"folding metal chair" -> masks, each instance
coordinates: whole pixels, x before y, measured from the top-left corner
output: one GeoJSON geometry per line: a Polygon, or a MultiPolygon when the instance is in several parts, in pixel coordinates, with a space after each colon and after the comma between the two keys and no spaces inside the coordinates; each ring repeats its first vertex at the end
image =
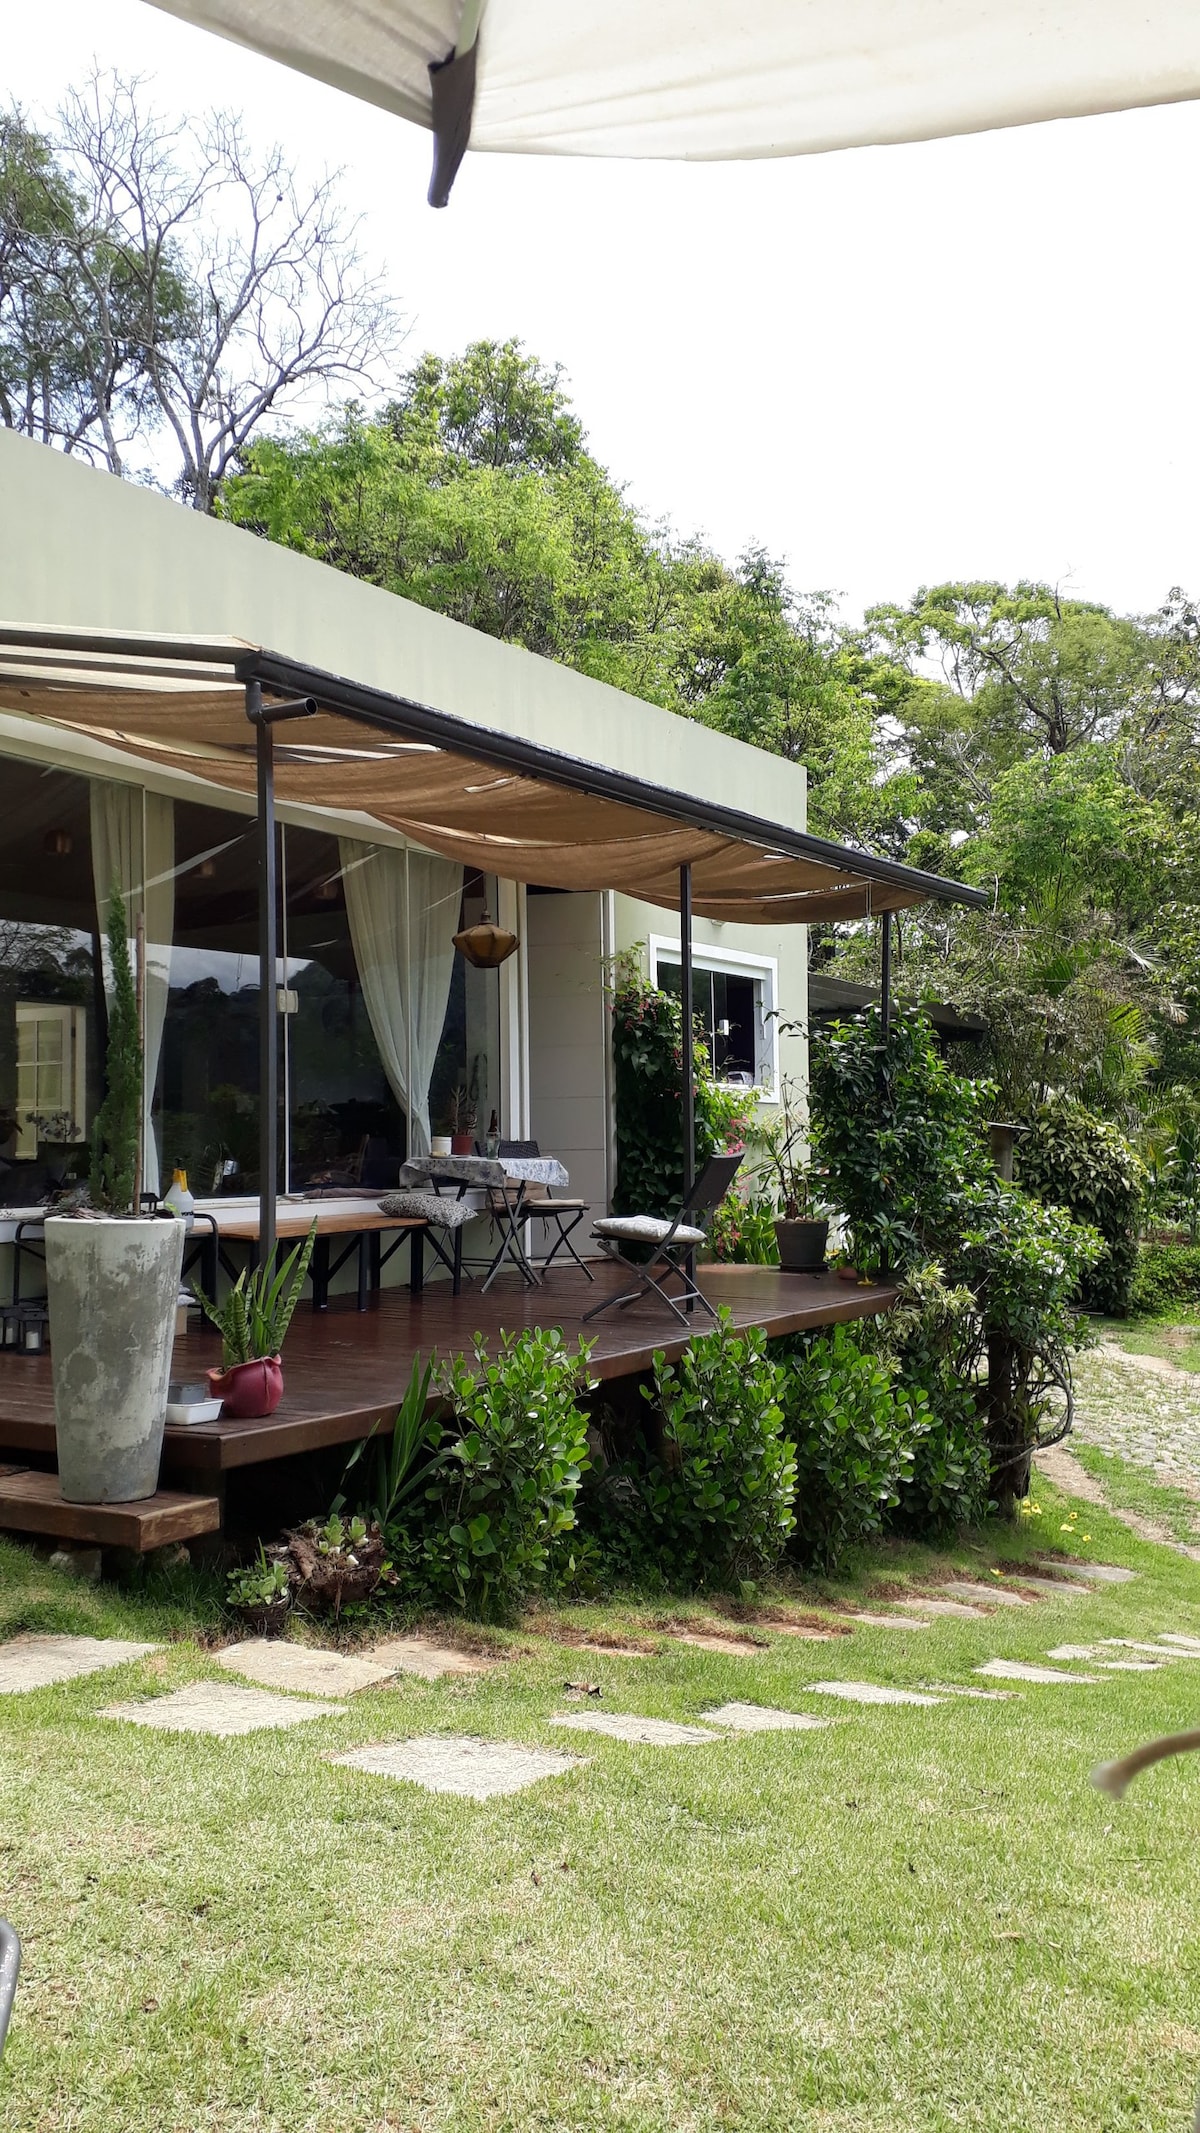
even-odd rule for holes
{"type": "Polygon", "coordinates": [[[700,1173],[672,1220],[644,1215],[608,1217],[595,1221],[592,1232],[609,1258],[626,1270],[634,1279],[637,1286],[605,1299],[584,1315],[583,1324],[612,1308],[626,1308],[648,1292],[653,1292],[684,1325],[691,1323],[681,1305],[699,1304],[714,1320],[717,1314],[697,1286],[689,1266],[690,1254],[705,1241],[708,1222],[728,1192],[743,1158],[739,1155],[713,1155],[700,1173]],[[628,1258],[621,1246],[630,1244],[651,1245],[656,1248],[645,1264],[628,1258]],[[672,1274],[683,1284],[678,1302],[661,1286],[672,1274]]]}
{"type": "MultiPolygon", "coordinates": [[[[563,1248],[591,1283],[595,1277],[572,1243],[572,1234],[589,1210],[589,1203],[579,1198],[555,1198],[552,1187],[534,1182],[526,1185],[514,1196],[504,1187],[489,1187],[489,1213],[503,1226],[507,1209],[519,1225],[527,1219],[535,1219],[554,1226],[557,1232],[547,1256],[535,1268],[540,1275],[547,1271],[563,1248]]],[[[500,1140],[497,1152],[500,1158],[541,1158],[541,1149],[538,1140],[500,1140]]],[[[489,1278],[499,1264],[505,1250],[503,1245],[489,1272],[489,1278]]]]}

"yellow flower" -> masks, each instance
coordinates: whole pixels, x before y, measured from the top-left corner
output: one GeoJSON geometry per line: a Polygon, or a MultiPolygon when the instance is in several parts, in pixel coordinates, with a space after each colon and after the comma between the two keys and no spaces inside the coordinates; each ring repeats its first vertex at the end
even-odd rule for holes
{"type": "Polygon", "coordinates": [[[1073,1529],[1072,1525],[1068,1522],[1060,1525],[1060,1532],[1071,1532],[1073,1529]]]}
{"type": "Polygon", "coordinates": [[[1091,1538],[1091,1534],[1086,1532],[1081,1535],[1081,1538],[1085,1541],[1089,1541],[1091,1538]]]}

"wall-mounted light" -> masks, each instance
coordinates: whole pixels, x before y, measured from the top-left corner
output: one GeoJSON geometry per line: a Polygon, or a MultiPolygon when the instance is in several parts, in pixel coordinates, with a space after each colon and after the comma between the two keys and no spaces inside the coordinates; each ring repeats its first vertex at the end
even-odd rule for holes
{"type": "Polygon", "coordinates": [[[481,920],[453,935],[453,944],[469,963],[478,968],[497,968],[514,953],[518,945],[518,936],[494,923],[485,907],[481,920]]]}

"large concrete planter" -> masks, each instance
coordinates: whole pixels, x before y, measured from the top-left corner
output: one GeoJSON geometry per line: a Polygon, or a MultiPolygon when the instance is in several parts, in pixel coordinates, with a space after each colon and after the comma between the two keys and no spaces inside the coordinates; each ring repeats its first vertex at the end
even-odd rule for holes
{"type": "Polygon", "coordinates": [[[185,1229],[183,1222],[154,1219],[75,1220],[63,1217],[46,1220],[45,1237],[59,1476],[64,1499],[81,1503],[128,1502],[152,1495],[157,1488],[185,1229]]]}

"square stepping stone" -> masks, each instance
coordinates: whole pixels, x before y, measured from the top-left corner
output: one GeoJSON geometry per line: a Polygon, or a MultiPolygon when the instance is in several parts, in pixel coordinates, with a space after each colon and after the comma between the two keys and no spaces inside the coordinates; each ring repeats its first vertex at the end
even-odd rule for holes
{"type": "Polygon", "coordinates": [[[833,1641],[850,1632],[838,1627],[819,1627],[809,1624],[800,1624],[771,1620],[760,1625],[771,1633],[806,1641],[833,1641]]]}
{"type": "Polygon", "coordinates": [[[960,1600],[936,1598],[898,1599],[894,1604],[897,1608],[911,1610],[923,1616],[983,1619],[983,1609],[960,1600]]]}
{"type": "Polygon", "coordinates": [[[1051,1659],[1059,1661],[1091,1661],[1101,1656],[1097,1647],[1071,1644],[1063,1644],[1048,1651],[1047,1656],[1051,1659]]]}
{"type": "Polygon", "coordinates": [[[963,1697],[975,1700],[1018,1700],[1020,1692],[1012,1690],[990,1690],[962,1684],[935,1684],[921,1684],[939,1698],[948,1696],[963,1697]]]}
{"type": "Polygon", "coordinates": [[[913,1615],[883,1615],[868,1613],[857,1613],[849,1618],[859,1625],[897,1630],[927,1630],[934,1626],[932,1621],[913,1615]]]}
{"type": "Polygon", "coordinates": [[[1159,1642],[1194,1656],[1200,1656],[1200,1638],[1181,1634],[1165,1632],[1159,1634],[1159,1642]]]}
{"type": "Polygon", "coordinates": [[[936,1695],[861,1682],[840,1681],[836,1682],[819,1682],[810,1685],[809,1691],[863,1704],[893,1704],[934,1705],[940,1700],[936,1695]]]}
{"type": "Polygon", "coordinates": [[[491,1671],[498,1661],[465,1651],[418,1634],[395,1636],[381,1640],[367,1648],[361,1655],[365,1660],[382,1668],[385,1675],[410,1674],[428,1680],[436,1680],[448,1675],[473,1675],[491,1671]]]}
{"type": "Polygon", "coordinates": [[[40,1635],[21,1635],[0,1646],[0,1694],[24,1692],[76,1679],[138,1659],[157,1649],[155,1643],[54,1634],[40,1635]]]}
{"type": "Polygon", "coordinates": [[[1053,1575],[1079,1579],[1094,1583],[1122,1583],[1132,1581],[1139,1574],[1125,1567],[1098,1563],[1065,1562],[1055,1558],[1040,1558],[1041,1566],[1053,1575]]]}
{"type": "Polygon", "coordinates": [[[667,1630],[666,1634],[674,1641],[718,1653],[736,1657],[759,1656],[769,1647],[755,1643],[751,1638],[707,1630],[667,1630]]]}
{"type": "Polygon", "coordinates": [[[1076,1596],[1093,1597],[1091,1589],[1086,1585],[1063,1578],[1046,1577],[1019,1572],[1014,1572],[1011,1577],[1026,1591],[1032,1591],[1045,1599],[1076,1596]]]}
{"type": "Polygon", "coordinates": [[[310,1648],[278,1639],[251,1639],[231,1645],[216,1655],[219,1666],[268,1688],[324,1696],[347,1695],[390,1679],[391,1669],[363,1657],[310,1648]]]}
{"type": "Polygon", "coordinates": [[[975,1668],[976,1673],[1007,1679],[1046,1684],[1065,1683],[1094,1685],[1098,1677],[1089,1674],[1073,1673],[1013,1660],[995,1658],[975,1668]]]}
{"type": "Polygon", "coordinates": [[[422,1736],[403,1741],[364,1746],[329,1759],[337,1765],[392,1779],[412,1783],[432,1792],[451,1794],[480,1801],[496,1796],[516,1793],[547,1777],[562,1775],[586,1761],[552,1750],[468,1736],[422,1736]]]}
{"type": "Polygon", "coordinates": [[[942,1589],[952,1597],[973,1602],[1014,1607],[1022,1607],[1035,1604],[1007,1588],[998,1580],[994,1583],[956,1581],[948,1584],[942,1589]]]}
{"type": "Polygon", "coordinates": [[[702,1720],[714,1725],[725,1726],[736,1732],[747,1733],[822,1729],[835,1721],[803,1713],[735,1701],[701,1713],[702,1720]]]}
{"type": "Polygon", "coordinates": [[[344,1715],[344,1705],[304,1700],[225,1682],[206,1681],[193,1682],[169,1694],[113,1706],[101,1711],[99,1716],[162,1730],[226,1737],[243,1735],[268,1728],[285,1728],[324,1717],[344,1715]]]}
{"type": "Polygon", "coordinates": [[[723,1736],[708,1728],[641,1716],[588,1709],[578,1712],[554,1714],[550,1723],[582,1732],[590,1732],[631,1743],[660,1746],[703,1744],[719,1741],[723,1736]]]}
{"type": "Polygon", "coordinates": [[[1161,1663],[1146,1659],[1128,1659],[1124,1660],[1098,1659],[1094,1663],[1104,1671],[1161,1671],[1161,1663]]]}
{"type": "Polygon", "coordinates": [[[1121,1649],[1153,1657],[1162,1661],[1200,1656],[1200,1649],[1192,1652],[1160,1643],[1152,1643],[1122,1638],[1106,1638],[1099,1641],[1103,1649],[1121,1649]]]}

